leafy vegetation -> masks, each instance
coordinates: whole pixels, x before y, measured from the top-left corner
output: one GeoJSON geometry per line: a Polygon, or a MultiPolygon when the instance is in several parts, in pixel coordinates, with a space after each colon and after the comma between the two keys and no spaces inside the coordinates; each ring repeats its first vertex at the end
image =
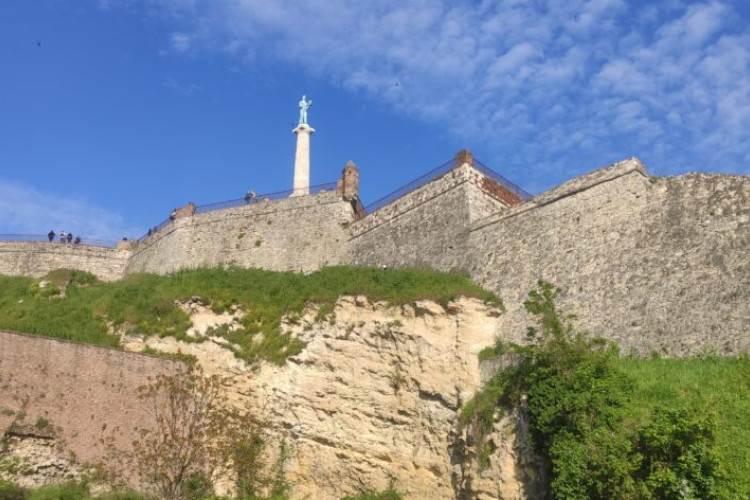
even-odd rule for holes
{"type": "Polygon", "coordinates": [[[108,457],[98,466],[102,476],[110,484],[127,484],[127,473],[135,473],[147,493],[162,500],[196,500],[213,499],[217,482],[228,477],[234,480],[235,500],[287,500],[287,487],[282,471],[283,464],[287,457],[285,443],[280,443],[277,461],[268,463],[262,423],[255,421],[231,407],[221,389],[228,381],[220,376],[206,376],[197,365],[188,365],[182,370],[170,375],[161,375],[152,382],[139,388],[139,398],[149,417],[145,427],[137,429],[132,451],[122,451],[110,445],[108,457]]]}
{"type": "Polygon", "coordinates": [[[706,356],[698,358],[678,359],[649,359],[623,358],[618,361],[619,366],[633,382],[631,404],[627,407],[625,420],[631,428],[638,428],[647,425],[651,417],[650,409],[656,407],[679,409],[694,414],[709,414],[715,421],[715,450],[718,457],[721,476],[717,482],[720,498],[745,499],[750,497],[750,427],[746,424],[750,413],[750,400],[747,396],[750,385],[750,360],[747,356],[729,357],[706,356]]]}
{"type": "Polygon", "coordinates": [[[374,492],[372,491],[363,493],[354,497],[347,496],[341,500],[404,500],[400,493],[391,484],[387,489],[380,492],[374,492]]]}
{"type": "Polygon", "coordinates": [[[246,312],[240,330],[217,329],[214,333],[224,336],[236,346],[236,356],[251,362],[262,358],[280,364],[289,356],[299,353],[304,347],[302,342],[281,332],[280,325],[284,315],[299,315],[307,304],[314,303],[320,306],[320,317],[326,316],[340,295],[364,295],[373,300],[383,300],[397,305],[420,299],[431,299],[444,304],[459,296],[476,297],[501,307],[499,299],[460,275],[418,270],[390,270],[348,267],[332,267],[307,275],[289,272],[274,272],[255,269],[222,268],[186,270],[166,276],[143,274],[131,275],[118,282],[102,283],[89,274],[70,270],[56,270],[40,280],[29,278],[0,276],[0,328],[67,339],[110,347],[119,347],[119,337],[110,333],[114,329],[134,334],[157,334],[189,341],[194,339],[185,334],[190,325],[189,317],[178,305],[197,295],[219,313],[236,306],[246,312]],[[41,289],[40,281],[49,282],[41,289]]]}
{"type": "Polygon", "coordinates": [[[537,320],[537,326],[527,329],[528,345],[499,344],[481,354],[486,359],[494,354],[512,353],[518,357],[518,363],[494,376],[483,390],[462,409],[461,422],[471,427],[480,451],[480,464],[492,450],[485,447],[485,437],[498,413],[525,398],[532,444],[549,461],[552,479],[549,488],[552,497],[560,499],[604,499],[719,498],[721,474],[715,443],[716,422],[713,414],[704,407],[700,413],[685,405],[654,405],[637,412],[632,411],[636,383],[623,369],[616,346],[600,338],[591,338],[573,329],[572,316],[564,316],[556,309],[556,299],[560,291],[548,283],[539,282],[537,289],[531,292],[524,306],[537,320]]]}
{"type": "Polygon", "coordinates": [[[48,485],[32,489],[26,489],[19,487],[11,482],[0,480],[0,500],[144,500],[145,497],[136,492],[128,491],[116,491],[108,492],[97,495],[91,495],[87,482],[67,482],[48,485]]]}

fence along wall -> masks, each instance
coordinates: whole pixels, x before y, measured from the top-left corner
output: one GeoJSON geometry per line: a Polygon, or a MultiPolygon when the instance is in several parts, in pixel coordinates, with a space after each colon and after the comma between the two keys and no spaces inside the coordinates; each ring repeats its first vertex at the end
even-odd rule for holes
{"type": "Polygon", "coordinates": [[[0,242],[0,274],[40,277],[55,269],[64,268],[78,269],[90,272],[100,279],[109,281],[121,278],[130,255],[128,251],[109,248],[80,245],[66,245],[58,243],[40,242],[0,242]]]}
{"type": "Polygon", "coordinates": [[[127,273],[138,272],[168,273],[179,269],[203,266],[234,265],[280,271],[312,271],[327,265],[334,265],[348,262],[348,226],[354,219],[354,211],[351,202],[345,201],[334,190],[321,193],[253,203],[238,207],[196,214],[189,217],[179,218],[158,231],[155,235],[142,241],[134,251],[126,270],[127,273]]]}
{"type": "Polygon", "coordinates": [[[508,311],[501,319],[500,336],[519,341],[529,323],[521,304],[538,279],[545,279],[565,289],[562,308],[577,315],[582,328],[617,341],[625,352],[632,350],[643,356],[655,351],[669,355],[687,355],[711,351],[722,354],[750,351],[750,264],[746,255],[750,244],[750,177],[696,174],[673,178],[648,178],[639,161],[629,160],[571,181],[532,200],[474,224],[471,232],[467,268],[473,279],[501,295],[508,311]]]}
{"type": "Polygon", "coordinates": [[[462,261],[471,221],[506,208],[507,204],[499,200],[482,187],[488,186],[487,178],[468,164],[464,164],[447,172],[440,177],[414,190],[372,213],[352,226],[352,252],[355,265],[368,266],[411,267],[450,270],[462,267],[462,261]]]}
{"type": "Polygon", "coordinates": [[[0,331],[0,435],[14,422],[33,427],[39,417],[45,418],[57,429],[68,448],[80,462],[94,463],[100,459],[105,451],[100,438],[114,437],[114,444],[120,449],[130,449],[135,429],[148,427],[148,418],[137,397],[137,389],[158,375],[172,372],[179,367],[177,363],[159,358],[55,339],[0,331]]]}

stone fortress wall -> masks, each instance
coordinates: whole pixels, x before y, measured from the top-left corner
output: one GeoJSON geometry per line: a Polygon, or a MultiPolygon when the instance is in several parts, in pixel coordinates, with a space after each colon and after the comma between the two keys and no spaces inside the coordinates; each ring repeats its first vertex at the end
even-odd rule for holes
{"type": "Polygon", "coordinates": [[[565,289],[562,307],[578,315],[580,327],[619,342],[623,351],[645,356],[653,351],[673,357],[710,352],[728,354],[750,351],[750,259],[750,178],[743,176],[692,174],[671,178],[648,178],[640,161],[630,160],[573,180],[526,203],[473,224],[468,245],[473,249],[465,270],[479,283],[501,294],[508,309],[500,324],[500,334],[520,339],[528,320],[521,309],[525,294],[542,278],[565,289]]]}
{"type": "Polygon", "coordinates": [[[471,153],[462,150],[456,157],[453,168],[434,179],[378,209],[352,225],[351,254],[355,265],[374,266],[428,268],[446,271],[462,269],[465,248],[472,222],[503,210],[512,205],[520,202],[521,198],[474,168],[471,153]]]}
{"type": "Polygon", "coordinates": [[[485,193],[474,184],[439,188],[450,181],[442,178],[385,208],[393,217],[365,218],[353,226],[353,253],[356,264],[395,267],[425,267],[466,272],[477,282],[501,295],[508,310],[499,323],[498,336],[520,341],[530,320],[521,307],[527,294],[541,278],[563,288],[562,308],[579,316],[579,327],[617,341],[624,351],[645,355],[655,352],[673,357],[711,352],[726,354],[750,351],[750,258],[750,178],[744,176],[692,174],[671,178],[649,178],[642,163],[633,158],[572,180],[528,201],[509,207],[485,205],[486,209],[469,207],[471,199],[485,193]],[[422,193],[431,191],[440,193],[432,198],[422,193]]]}
{"type": "Polygon", "coordinates": [[[618,341],[626,351],[682,355],[702,352],[733,353],[750,349],[750,312],[748,308],[750,269],[746,254],[750,240],[750,178],[744,176],[693,174],[671,178],[648,178],[642,164],[634,158],[572,180],[525,202],[479,170],[469,152],[460,152],[453,168],[365,216],[357,199],[357,167],[348,163],[337,190],[182,216],[130,251],[27,243],[0,243],[0,273],[38,275],[59,267],[80,267],[108,280],[139,271],[167,273],[181,268],[224,264],[306,272],[336,264],[461,270],[502,297],[508,310],[497,334],[510,338],[522,336],[527,320],[521,304],[538,279],[548,280],[566,290],[562,305],[581,318],[580,326],[618,341]]]}
{"type": "Polygon", "coordinates": [[[125,273],[148,272],[163,274],[186,268],[204,266],[233,265],[262,268],[277,271],[298,271],[309,272],[325,266],[340,264],[350,261],[347,247],[348,227],[354,216],[354,207],[334,190],[270,201],[260,201],[243,206],[197,214],[177,219],[137,246],[125,269],[125,273]]]}
{"type": "Polygon", "coordinates": [[[40,277],[53,270],[61,268],[72,268],[90,272],[101,279],[109,281],[118,279],[122,277],[131,255],[131,251],[102,247],[79,245],[67,245],[55,243],[39,242],[0,242],[0,274],[40,277]]]}
{"type": "Polygon", "coordinates": [[[137,354],[62,340],[0,331],[0,430],[4,431],[12,427],[21,430],[20,434],[49,433],[49,429],[36,425],[40,418],[47,420],[54,431],[50,436],[65,442],[66,452],[72,452],[78,462],[96,463],[104,456],[106,444],[101,439],[114,439],[113,444],[120,449],[130,449],[135,429],[147,427],[150,421],[137,395],[137,389],[158,375],[171,373],[179,367],[175,362],[152,356],[137,354]]]}

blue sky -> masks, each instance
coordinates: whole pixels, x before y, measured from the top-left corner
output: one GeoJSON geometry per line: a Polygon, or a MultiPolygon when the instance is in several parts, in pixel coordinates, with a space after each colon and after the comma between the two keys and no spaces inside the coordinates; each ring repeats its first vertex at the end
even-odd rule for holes
{"type": "Polygon", "coordinates": [[[378,0],[1,0],[0,5],[0,233],[44,234],[51,228],[102,238],[137,235],[189,200],[200,204],[240,197],[248,188],[267,193],[291,188],[297,103],[304,92],[314,101],[308,119],[317,131],[312,138],[312,183],[334,181],[349,158],[361,168],[361,197],[370,202],[442,163],[464,147],[500,173],[533,193],[626,157],[639,156],[652,174],[675,175],[691,171],[750,174],[750,1],[501,0],[492,1],[378,0]]]}

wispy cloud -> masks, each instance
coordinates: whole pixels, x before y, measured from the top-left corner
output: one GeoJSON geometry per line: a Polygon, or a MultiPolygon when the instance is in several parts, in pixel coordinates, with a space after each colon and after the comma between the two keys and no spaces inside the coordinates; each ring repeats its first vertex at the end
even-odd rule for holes
{"type": "Polygon", "coordinates": [[[85,238],[118,239],[124,235],[139,236],[141,231],[127,224],[123,217],[79,199],[68,198],[40,191],[27,185],[8,180],[0,179],[0,225],[5,231],[16,234],[43,235],[51,229],[57,232],[64,231],[83,236],[85,238]]]}
{"type": "Polygon", "coordinates": [[[163,87],[170,89],[177,92],[182,95],[189,96],[194,94],[199,91],[201,87],[194,83],[184,84],[179,82],[171,77],[167,77],[162,84],[163,87]]]}
{"type": "Polygon", "coordinates": [[[170,38],[171,45],[173,49],[179,52],[185,52],[191,48],[192,39],[190,35],[183,33],[173,33],[170,38]]]}
{"type": "Polygon", "coordinates": [[[748,173],[750,153],[750,19],[743,19],[730,2],[671,0],[647,6],[623,0],[604,0],[460,2],[453,0],[143,0],[139,3],[167,18],[166,37],[174,50],[212,50],[228,52],[253,65],[258,55],[297,66],[353,92],[363,92],[424,121],[438,121],[469,142],[483,141],[510,169],[534,169],[549,184],[598,163],[637,153],[662,174],[694,169],[728,169],[748,173]]]}

